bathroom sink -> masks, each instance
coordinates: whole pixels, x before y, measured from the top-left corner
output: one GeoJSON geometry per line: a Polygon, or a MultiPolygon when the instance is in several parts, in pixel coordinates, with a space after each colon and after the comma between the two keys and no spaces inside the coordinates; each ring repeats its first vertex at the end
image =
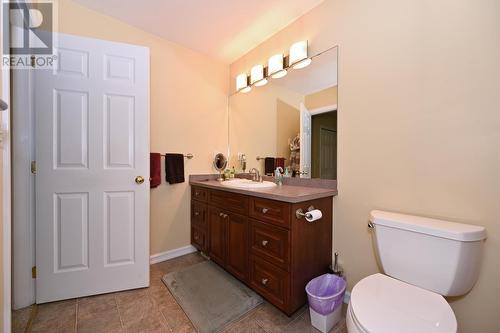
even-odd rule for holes
{"type": "Polygon", "coordinates": [[[277,186],[275,183],[267,181],[259,182],[255,182],[251,180],[247,179],[235,179],[231,180],[222,182],[222,185],[225,186],[234,188],[247,189],[261,189],[272,188],[277,186]]]}

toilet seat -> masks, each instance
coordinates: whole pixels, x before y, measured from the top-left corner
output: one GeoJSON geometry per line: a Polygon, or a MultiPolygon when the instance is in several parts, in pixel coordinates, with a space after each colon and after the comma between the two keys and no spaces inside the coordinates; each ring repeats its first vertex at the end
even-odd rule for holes
{"type": "Polygon", "coordinates": [[[455,316],[450,306],[442,296],[433,292],[420,288],[379,273],[367,277],[356,284],[351,293],[350,304],[350,315],[360,331],[375,333],[419,333],[423,332],[434,333],[457,333],[457,324],[455,316]]]}

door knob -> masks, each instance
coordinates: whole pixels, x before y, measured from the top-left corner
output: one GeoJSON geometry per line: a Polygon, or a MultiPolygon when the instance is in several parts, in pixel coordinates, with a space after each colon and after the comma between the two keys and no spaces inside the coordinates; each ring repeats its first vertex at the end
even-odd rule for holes
{"type": "Polygon", "coordinates": [[[140,176],[138,176],[135,178],[135,182],[140,185],[141,184],[143,184],[145,180],[144,181],[144,177],[140,176]]]}

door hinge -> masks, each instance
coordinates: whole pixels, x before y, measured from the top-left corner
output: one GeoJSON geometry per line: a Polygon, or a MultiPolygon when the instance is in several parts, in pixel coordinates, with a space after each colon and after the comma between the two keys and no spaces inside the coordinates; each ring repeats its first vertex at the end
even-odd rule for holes
{"type": "Polygon", "coordinates": [[[31,173],[35,175],[36,175],[37,168],[36,167],[36,161],[31,161],[31,173]]]}
{"type": "Polygon", "coordinates": [[[37,271],[36,266],[33,266],[32,269],[32,278],[35,279],[37,278],[37,271]]]}

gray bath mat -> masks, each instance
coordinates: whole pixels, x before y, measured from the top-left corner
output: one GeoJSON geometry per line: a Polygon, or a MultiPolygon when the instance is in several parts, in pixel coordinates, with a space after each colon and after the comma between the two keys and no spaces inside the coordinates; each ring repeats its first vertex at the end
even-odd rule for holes
{"type": "Polygon", "coordinates": [[[207,261],[191,266],[183,270],[166,274],[162,279],[165,284],[200,333],[209,333],[216,332],[231,322],[236,320],[246,313],[262,303],[262,298],[239,281],[210,261],[207,261]]]}

